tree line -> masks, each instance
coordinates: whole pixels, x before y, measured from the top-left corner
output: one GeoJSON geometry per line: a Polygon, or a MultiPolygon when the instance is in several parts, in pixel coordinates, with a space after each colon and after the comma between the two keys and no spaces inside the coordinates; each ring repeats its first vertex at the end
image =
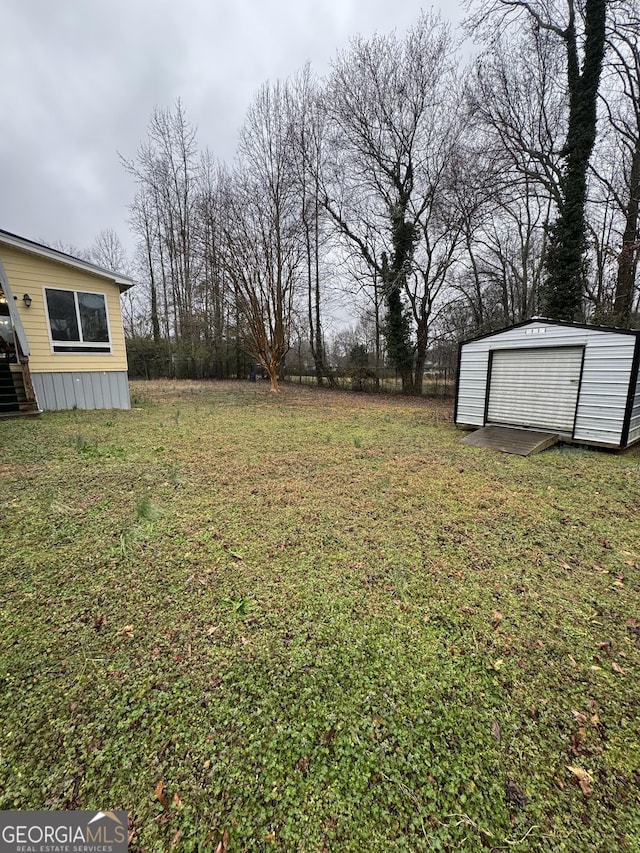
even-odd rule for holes
{"type": "MultiPolygon", "coordinates": [[[[124,312],[131,354],[148,370],[178,370],[187,376],[243,376],[258,361],[276,390],[294,344],[318,383],[332,382],[336,366],[330,333],[350,322],[358,363],[395,370],[406,393],[420,393],[427,364],[462,339],[539,315],[628,327],[640,325],[638,288],[640,175],[640,21],[634,2],[622,0],[469,0],[464,32],[456,32],[434,12],[425,12],[407,32],[354,38],[346,50],[337,54],[326,77],[319,80],[308,65],[289,80],[264,83],[248,109],[233,164],[222,163],[201,143],[182,103],[153,111],[144,143],[123,164],[138,185],[129,220],[138,242],[134,273],[140,281],[124,312]],[[475,45],[473,58],[467,60],[469,40],[475,45]]],[[[101,262],[112,266],[107,245],[101,262]]]]}

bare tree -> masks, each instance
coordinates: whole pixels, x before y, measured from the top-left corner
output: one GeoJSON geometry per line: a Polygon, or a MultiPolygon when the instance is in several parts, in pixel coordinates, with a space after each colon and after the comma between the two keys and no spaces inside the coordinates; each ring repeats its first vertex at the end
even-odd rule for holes
{"type": "Polygon", "coordinates": [[[308,329],[308,341],[314,364],[317,383],[322,386],[324,376],[332,384],[332,377],[324,352],[322,311],[323,291],[321,253],[325,239],[321,193],[321,178],[323,166],[326,119],[325,111],[318,85],[313,77],[308,63],[286,88],[290,115],[294,174],[300,203],[304,239],[307,288],[306,308],[308,329]]]}
{"type": "Polygon", "coordinates": [[[455,50],[447,27],[434,14],[423,15],[402,41],[395,35],[353,40],[350,50],[337,58],[328,85],[327,95],[332,126],[331,165],[324,203],[334,224],[363,257],[372,272],[382,283],[386,312],[383,326],[389,359],[401,375],[404,392],[420,391],[422,376],[420,353],[424,350],[432,299],[425,291],[441,281],[441,265],[426,267],[417,275],[416,258],[421,244],[424,258],[433,260],[434,246],[442,247],[442,228],[450,234],[451,219],[444,213],[444,186],[450,175],[447,171],[456,134],[451,129],[451,117],[456,117],[455,50]],[[370,242],[371,234],[384,234],[383,251],[374,251],[370,242]],[[414,324],[418,324],[418,360],[413,335],[414,324]]]}
{"type": "Polygon", "coordinates": [[[233,291],[224,261],[224,231],[227,214],[225,206],[225,171],[207,149],[202,154],[199,173],[199,192],[198,209],[199,225],[197,231],[197,251],[201,259],[199,285],[199,304],[202,317],[202,335],[214,359],[214,375],[220,379],[230,374],[229,366],[233,357],[233,343],[237,347],[233,291]]]}
{"type": "Polygon", "coordinates": [[[201,272],[201,256],[198,250],[199,163],[195,129],[188,121],[182,104],[178,101],[172,110],[155,109],[149,123],[147,141],[140,147],[134,160],[121,159],[126,169],[137,181],[139,188],[131,213],[131,223],[146,247],[147,267],[151,285],[154,337],[159,336],[161,314],[164,326],[164,334],[192,352],[202,335],[199,280],[201,272]]]}
{"type": "Polygon", "coordinates": [[[466,102],[473,131],[471,156],[477,164],[475,184],[485,185],[490,182],[493,196],[496,190],[514,197],[522,194],[521,189],[552,199],[556,207],[561,203],[560,186],[562,171],[561,151],[566,130],[566,93],[562,81],[562,55],[556,42],[548,32],[533,28],[516,35],[510,33],[495,37],[490,47],[475,60],[466,91],[466,102]]]}
{"type": "Polygon", "coordinates": [[[563,168],[557,186],[557,214],[553,227],[546,260],[547,273],[544,285],[543,310],[549,316],[561,319],[575,319],[582,314],[582,301],[585,283],[585,212],[587,193],[587,172],[596,137],[596,107],[605,45],[607,0],[492,0],[481,5],[471,22],[476,31],[487,31],[487,25],[501,33],[514,23],[521,25],[523,21],[535,32],[548,33],[562,45],[565,57],[565,78],[568,102],[566,132],[562,149],[563,168]]]}
{"type": "Polygon", "coordinates": [[[299,204],[290,149],[292,142],[286,91],[281,83],[262,87],[250,108],[241,134],[239,162],[227,188],[226,267],[233,283],[239,312],[247,325],[248,347],[268,372],[273,392],[279,391],[278,382],[290,344],[290,335],[295,296],[299,280],[303,244],[299,204]]]}
{"type": "Polygon", "coordinates": [[[158,238],[156,227],[156,219],[154,207],[154,196],[139,189],[130,208],[130,224],[138,238],[137,260],[138,268],[141,273],[140,277],[144,287],[148,288],[150,321],[153,340],[157,344],[161,338],[161,328],[155,252],[158,238]]]}
{"type": "MultiPolygon", "coordinates": [[[[110,227],[102,230],[97,236],[89,251],[89,256],[92,262],[106,269],[119,272],[129,276],[133,276],[133,266],[116,231],[110,227]]],[[[130,288],[121,294],[120,298],[125,335],[128,339],[134,335],[140,324],[140,302],[139,293],[136,288],[130,288]]]]}
{"type": "Polygon", "coordinates": [[[92,262],[101,267],[126,274],[130,273],[130,263],[121,241],[116,231],[110,227],[102,230],[96,237],[92,246],[89,251],[92,262]]]}
{"type": "Polygon", "coordinates": [[[609,57],[608,66],[611,72],[608,77],[606,94],[602,99],[608,122],[612,130],[613,166],[608,176],[597,165],[593,165],[593,171],[605,186],[607,195],[613,202],[622,222],[620,244],[617,253],[617,273],[610,321],[623,326],[630,324],[636,293],[636,284],[640,247],[640,20],[629,5],[623,4],[614,18],[608,40],[609,57]]]}

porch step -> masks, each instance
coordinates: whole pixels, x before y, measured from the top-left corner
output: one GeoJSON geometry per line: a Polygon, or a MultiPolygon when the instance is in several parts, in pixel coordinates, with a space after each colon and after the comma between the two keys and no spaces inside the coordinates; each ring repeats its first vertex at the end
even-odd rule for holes
{"type": "Polygon", "coordinates": [[[40,410],[34,406],[28,409],[9,412],[4,412],[0,411],[0,420],[4,420],[12,418],[36,418],[42,416],[42,410],[40,410]]]}
{"type": "Polygon", "coordinates": [[[13,375],[10,364],[6,362],[0,362],[0,413],[7,413],[19,411],[19,402],[14,382],[13,375]]]}
{"type": "Polygon", "coordinates": [[[25,389],[23,373],[19,365],[4,362],[0,362],[0,418],[25,416],[26,417],[39,416],[41,413],[35,401],[28,399],[25,389]]]}
{"type": "Polygon", "coordinates": [[[528,456],[542,451],[557,443],[560,439],[559,434],[516,428],[493,426],[487,426],[471,433],[463,438],[461,442],[468,445],[483,448],[524,456],[528,456]]]}

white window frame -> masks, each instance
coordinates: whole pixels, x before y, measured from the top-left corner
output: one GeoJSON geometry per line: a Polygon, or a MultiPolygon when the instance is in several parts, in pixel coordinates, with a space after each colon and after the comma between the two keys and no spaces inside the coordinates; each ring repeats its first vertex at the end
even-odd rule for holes
{"type": "Polygon", "coordinates": [[[113,351],[113,342],[110,323],[107,294],[100,291],[66,288],[49,285],[44,285],[42,289],[46,320],[52,355],[89,355],[94,356],[111,355],[113,351]],[[59,341],[54,339],[52,334],[47,297],[47,290],[66,292],[73,294],[77,326],[81,336],[83,332],[78,299],[78,294],[98,295],[103,297],[104,301],[109,343],[86,342],[82,340],[76,341],[59,341]],[[64,350],[56,349],[65,346],[64,350]]]}

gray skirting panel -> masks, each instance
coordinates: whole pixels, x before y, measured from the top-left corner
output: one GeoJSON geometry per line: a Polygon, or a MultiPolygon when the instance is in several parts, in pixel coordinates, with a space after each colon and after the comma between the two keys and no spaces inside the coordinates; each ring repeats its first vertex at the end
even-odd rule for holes
{"type": "Polygon", "coordinates": [[[91,409],[130,409],[128,378],[126,371],[94,371],[92,372],[72,372],[30,373],[40,410],[91,409]]]}

